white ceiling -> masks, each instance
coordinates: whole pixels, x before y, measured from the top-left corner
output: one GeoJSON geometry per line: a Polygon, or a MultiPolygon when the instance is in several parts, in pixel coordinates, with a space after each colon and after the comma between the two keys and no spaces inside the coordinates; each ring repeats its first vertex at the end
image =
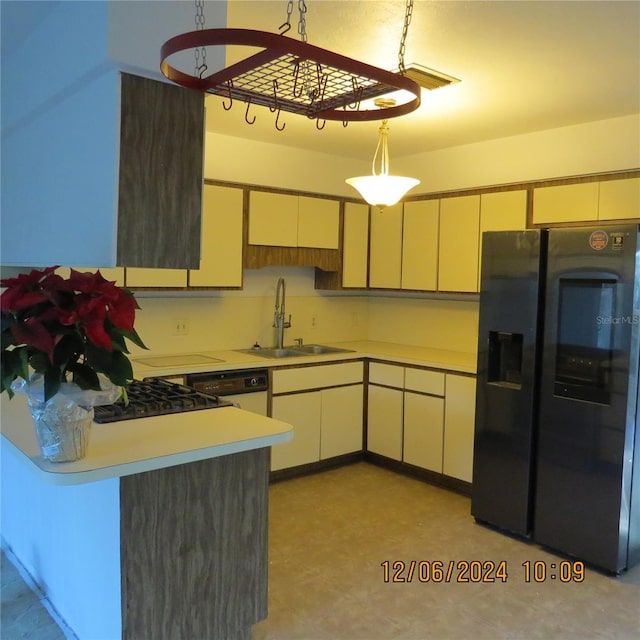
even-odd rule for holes
{"type": "MultiPolygon", "coordinates": [[[[414,62],[461,79],[458,83],[429,92],[422,90],[422,106],[411,114],[390,121],[390,152],[393,157],[580,123],[640,113],[640,1],[456,1],[416,0],[406,43],[405,64],[414,62]]],[[[405,11],[405,0],[307,0],[306,24],[309,43],[390,70],[398,69],[398,50],[405,11]]],[[[274,129],[274,116],[266,107],[251,107],[258,120],[251,126],[244,121],[245,104],[236,102],[230,111],[223,110],[218,97],[208,96],[208,131],[352,157],[373,156],[379,123],[350,123],[346,129],[341,123],[328,121],[323,131],[316,130],[315,120],[284,113],[285,131],[279,132],[274,129]]],[[[227,26],[275,32],[286,17],[287,0],[229,1],[227,26]]],[[[298,0],[294,0],[291,37],[296,37],[298,0]]],[[[242,58],[252,52],[242,51],[242,58]]]]}

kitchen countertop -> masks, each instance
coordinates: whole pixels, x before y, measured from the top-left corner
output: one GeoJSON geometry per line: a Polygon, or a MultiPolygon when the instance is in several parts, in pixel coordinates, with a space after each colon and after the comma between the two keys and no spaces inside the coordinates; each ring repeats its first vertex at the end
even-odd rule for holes
{"type": "Polygon", "coordinates": [[[157,357],[144,354],[131,357],[135,377],[139,379],[151,376],[161,376],[182,375],[186,373],[213,372],[234,369],[275,367],[279,366],[309,364],[367,358],[446,370],[461,373],[476,374],[476,353],[469,353],[423,347],[372,341],[353,341],[351,342],[323,342],[322,344],[352,350],[347,352],[316,355],[309,355],[281,358],[266,358],[251,354],[229,350],[192,352],[183,355],[186,363],[180,364],[177,353],[172,355],[173,364],[163,363],[163,366],[153,366],[136,361],[157,357]],[[191,364],[199,359],[193,356],[207,357],[209,361],[191,364]]]}
{"type": "Polygon", "coordinates": [[[79,484],[134,474],[269,446],[291,440],[293,433],[293,426],[278,420],[268,418],[233,407],[223,407],[100,424],[93,422],[87,456],[79,461],[63,463],[49,462],[40,455],[31,418],[24,396],[17,396],[11,400],[2,397],[2,433],[6,443],[33,464],[33,468],[45,482],[61,485],[79,484]]]}

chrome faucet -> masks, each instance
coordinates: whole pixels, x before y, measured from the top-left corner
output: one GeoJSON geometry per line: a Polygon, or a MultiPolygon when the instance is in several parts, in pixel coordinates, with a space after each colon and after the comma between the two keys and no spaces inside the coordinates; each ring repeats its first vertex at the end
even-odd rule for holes
{"type": "Polygon", "coordinates": [[[285,279],[281,276],[277,282],[275,302],[274,320],[273,327],[275,327],[277,331],[277,341],[276,348],[281,349],[283,348],[284,336],[284,329],[291,327],[291,313],[289,316],[289,320],[285,320],[286,314],[285,310],[286,288],[285,279]]]}

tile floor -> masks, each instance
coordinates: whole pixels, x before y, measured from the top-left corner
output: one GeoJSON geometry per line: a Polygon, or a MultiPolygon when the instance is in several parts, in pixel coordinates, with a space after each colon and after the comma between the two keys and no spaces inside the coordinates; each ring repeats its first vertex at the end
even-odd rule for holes
{"type": "MultiPolygon", "coordinates": [[[[634,639],[640,637],[640,565],[617,578],[586,568],[584,582],[562,583],[549,577],[543,582],[525,582],[522,563],[540,561],[550,564],[567,560],[532,544],[503,535],[475,523],[469,514],[469,499],[363,462],[320,474],[274,484],[270,491],[270,579],[269,618],[253,627],[253,640],[430,640],[507,640],[634,639]],[[478,584],[456,582],[457,570],[449,583],[421,582],[417,571],[408,583],[408,568],[397,576],[406,582],[385,581],[383,562],[408,561],[506,561],[508,573],[506,582],[478,584]]],[[[2,639],[27,638],[34,640],[56,640],[64,637],[53,621],[45,622],[46,612],[2,558],[2,639]]]]}

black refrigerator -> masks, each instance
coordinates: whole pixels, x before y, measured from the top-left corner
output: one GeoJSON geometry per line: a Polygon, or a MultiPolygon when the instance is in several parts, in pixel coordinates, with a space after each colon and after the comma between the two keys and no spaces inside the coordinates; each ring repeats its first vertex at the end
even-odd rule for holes
{"type": "Polygon", "coordinates": [[[483,233],[473,478],[471,512],[477,521],[517,534],[616,574],[640,562],[640,233],[638,224],[602,227],[496,232],[483,233]]]}

